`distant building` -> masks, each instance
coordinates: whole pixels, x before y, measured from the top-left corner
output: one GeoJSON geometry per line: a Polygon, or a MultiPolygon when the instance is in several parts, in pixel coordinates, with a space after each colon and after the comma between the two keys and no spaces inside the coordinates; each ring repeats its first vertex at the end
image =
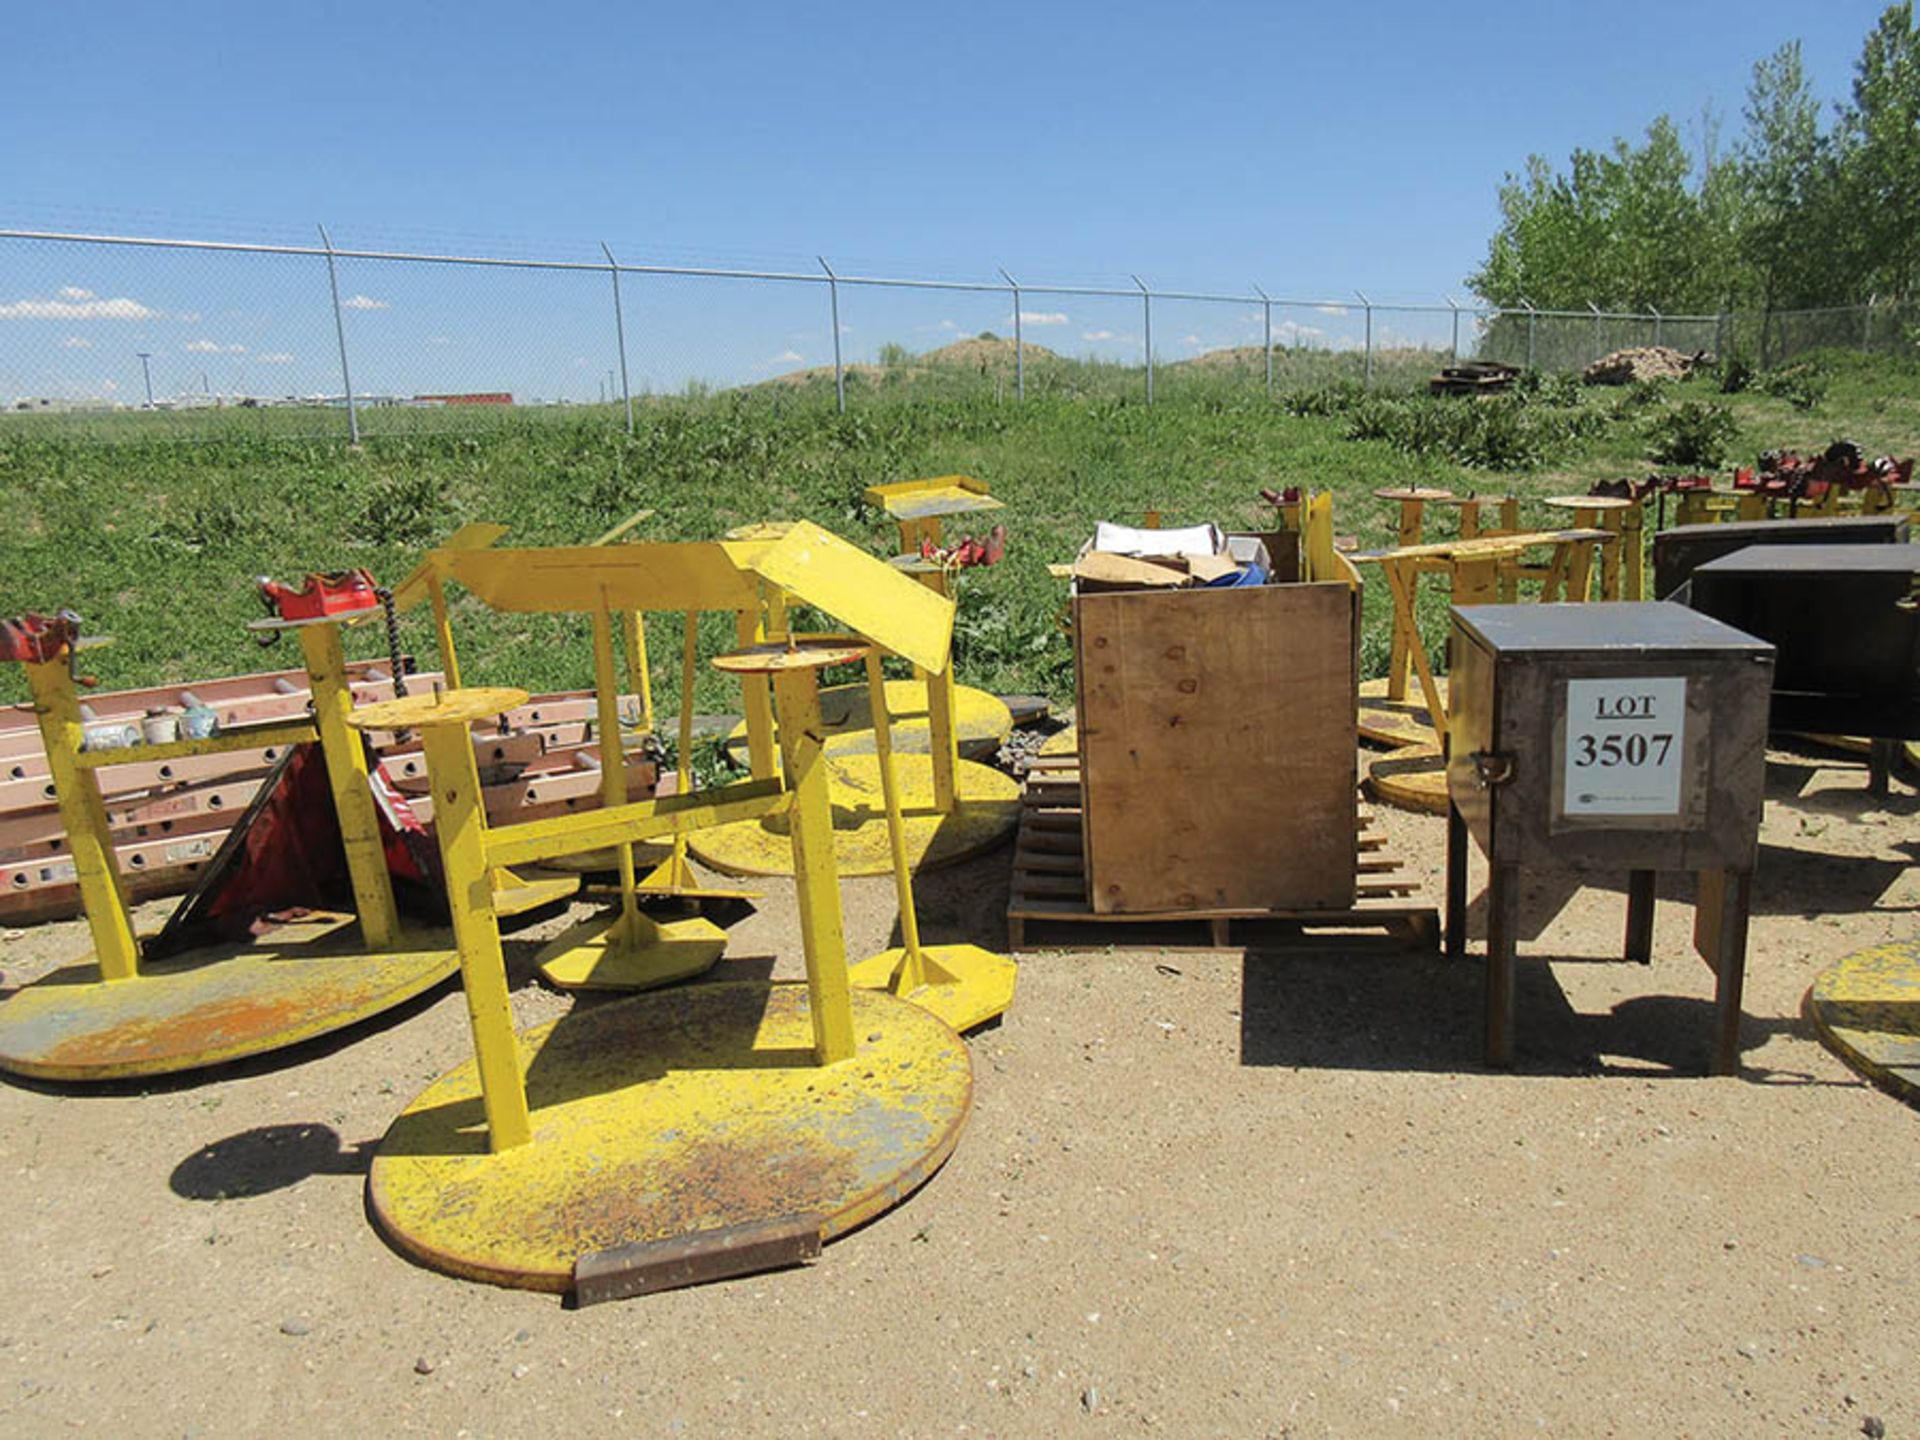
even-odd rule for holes
{"type": "Polygon", "coordinates": [[[415,404],[454,405],[492,405],[511,406],[515,400],[510,392],[474,392],[462,394],[437,394],[417,395],[412,398],[415,404]]]}

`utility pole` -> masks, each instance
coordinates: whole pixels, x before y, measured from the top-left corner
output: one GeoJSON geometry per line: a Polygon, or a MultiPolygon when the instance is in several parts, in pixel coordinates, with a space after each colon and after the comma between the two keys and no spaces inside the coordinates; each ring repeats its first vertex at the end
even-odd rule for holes
{"type": "Polygon", "coordinates": [[[154,403],[149,363],[151,352],[136,352],[142,366],[147,409],[154,408],[154,403]]]}

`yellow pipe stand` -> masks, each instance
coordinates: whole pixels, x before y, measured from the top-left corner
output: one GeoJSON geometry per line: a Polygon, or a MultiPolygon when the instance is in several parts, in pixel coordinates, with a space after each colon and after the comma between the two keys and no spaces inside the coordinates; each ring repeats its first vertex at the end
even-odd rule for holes
{"type": "Polygon", "coordinates": [[[922,948],[898,788],[894,773],[891,733],[880,654],[877,650],[868,653],[867,666],[877,756],[883,788],[903,947],[886,950],[852,967],[852,982],[859,987],[881,989],[926,1008],[962,1033],[1004,1013],[1012,1001],[1018,970],[1014,962],[968,943],[922,948]]]}
{"type": "Polygon", "coordinates": [[[278,1049],[352,1024],[412,998],[452,974],[458,958],[440,934],[407,934],[401,925],[386,864],[361,738],[348,728],[353,703],[339,636],[343,616],[308,622],[257,621],[256,628],[297,630],[308,671],[315,720],[246,729],[197,739],[89,751],[67,655],[25,666],[90,933],[92,954],[18,991],[0,1010],[0,1069],[58,1081],[120,1079],[201,1068],[278,1049]],[[251,943],[212,946],[152,964],[143,957],[113,855],[111,830],[94,771],[116,765],[319,741],[358,914],[323,914],[275,928],[251,943]]]}
{"type": "MultiPolygon", "coordinates": [[[[355,723],[422,730],[435,794],[444,798],[441,843],[467,991],[475,1058],[428,1087],[393,1124],[370,1169],[368,1202],[378,1224],[404,1253],[452,1274],[530,1289],[566,1290],[580,1265],[616,1248],[643,1272],[649,1245],[778,1219],[831,1238],[900,1202],[950,1154],[971,1103],[971,1071],[965,1047],[938,1018],[885,994],[851,990],[846,963],[818,718],[817,669],[864,657],[864,641],[769,641],[719,658],[720,669],[771,679],[783,776],[488,831],[467,727],[474,717],[521,703],[519,691],[451,692],[368,708],[355,723]],[[736,982],[634,996],[516,1035],[488,877],[490,867],[602,844],[630,849],[692,820],[739,813],[789,814],[807,978],[804,986],[736,982]],[[471,1131],[477,1103],[487,1125],[484,1147],[471,1131]]],[[[610,668],[610,624],[601,610],[595,624],[610,668]]]]}
{"type": "MultiPolygon", "coordinates": [[[[1452,499],[1452,491],[1416,486],[1384,488],[1374,491],[1374,497],[1396,503],[1398,507],[1397,548],[1420,546],[1424,541],[1424,507],[1426,503],[1452,499]]],[[[1412,658],[1407,634],[1396,624],[1390,643],[1387,694],[1388,700],[1399,701],[1405,698],[1412,658]]],[[[1409,591],[1407,602],[1410,608],[1417,597],[1417,574],[1411,573],[1405,578],[1409,591]]]]}

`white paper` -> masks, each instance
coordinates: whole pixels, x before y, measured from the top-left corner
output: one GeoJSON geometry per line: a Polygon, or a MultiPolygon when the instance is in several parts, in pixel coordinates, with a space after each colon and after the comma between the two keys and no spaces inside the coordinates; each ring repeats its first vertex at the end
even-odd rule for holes
{"type": "Polygon", "coordinates": [[[1215,555],[1221,552],[1224,538],[1216,526],[1209,524],[1172,529],[1145,529],[1101,521],[1097,525],[1093,548],[1098,551],[1133,556],[1215,555]]]}
{"type": "Polygon", "coordinates": [[[1568,816],[1642,815],[1674,816],[1680,813],[1686,713],[1686,677],[1632,677],[1612,679],[1575,679],[1567,681],[1562,813],[1568,816]]]}

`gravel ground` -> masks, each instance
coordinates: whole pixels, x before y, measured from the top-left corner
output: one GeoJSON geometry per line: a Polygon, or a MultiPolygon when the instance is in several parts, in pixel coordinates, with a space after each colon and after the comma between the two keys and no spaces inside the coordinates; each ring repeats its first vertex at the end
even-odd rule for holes
{"type": "MultiPolygon", "coordinates": [[[[388,1249],[362,1209],[367,1156],[406,1099],[468,1053],[463,1001],[450,987],[351,1035],[197,1080],[104,1090],[0,1085],[0,1203],[9,1222],[0,1357],[0,1426],[8,1435],[321,1433],[776,1435],[1792,1435],[1920,1432],[1913,1335],[1920,1317],[1920,1130],[1914,1111],[1865,1085],[1811,1037],[1801,998],[1819,969],[1854,948],[1913,935],[1920,896],[1920,805],[1906,786],[1876,805],[1854,764],[1781,754],[1773,765],[1751,952],[1742,1074],[1704,1079],[1712,981],[1688,947],[1690,908],[1661,904],[1652,967],[1619,964],[1621,889],[1540,885],[1526,900],[1517,1070],[1480,1069],[1478,964],[1349,952],[1047,954],[1026,958],[1014,1011],[974,1039],[976,1107],[955,1157],[919,1194],[801,1269],[590,1309],[440,1277],[388,1249]]],[[[1008,864],[1006,850],[921,882],[927,940],[999,940],[1008,864]]],[[[791,900],[778,885],[734,934],[725,974],[799,973],[791,900]]],[[[76,951],[77,925],[8,933],[0,965],[15,986],[76,951]]],[[[896,922],[888,881],[844,886],[851,953],[881,949],[896,922]]],[[[1438,893],[1442,822],[1380,810],[1393,841],[1438,893]]],[[[549,1019],[572,1003],[532,981],[525,938],[511,946],[520,1019],[549,1019]]]]}

